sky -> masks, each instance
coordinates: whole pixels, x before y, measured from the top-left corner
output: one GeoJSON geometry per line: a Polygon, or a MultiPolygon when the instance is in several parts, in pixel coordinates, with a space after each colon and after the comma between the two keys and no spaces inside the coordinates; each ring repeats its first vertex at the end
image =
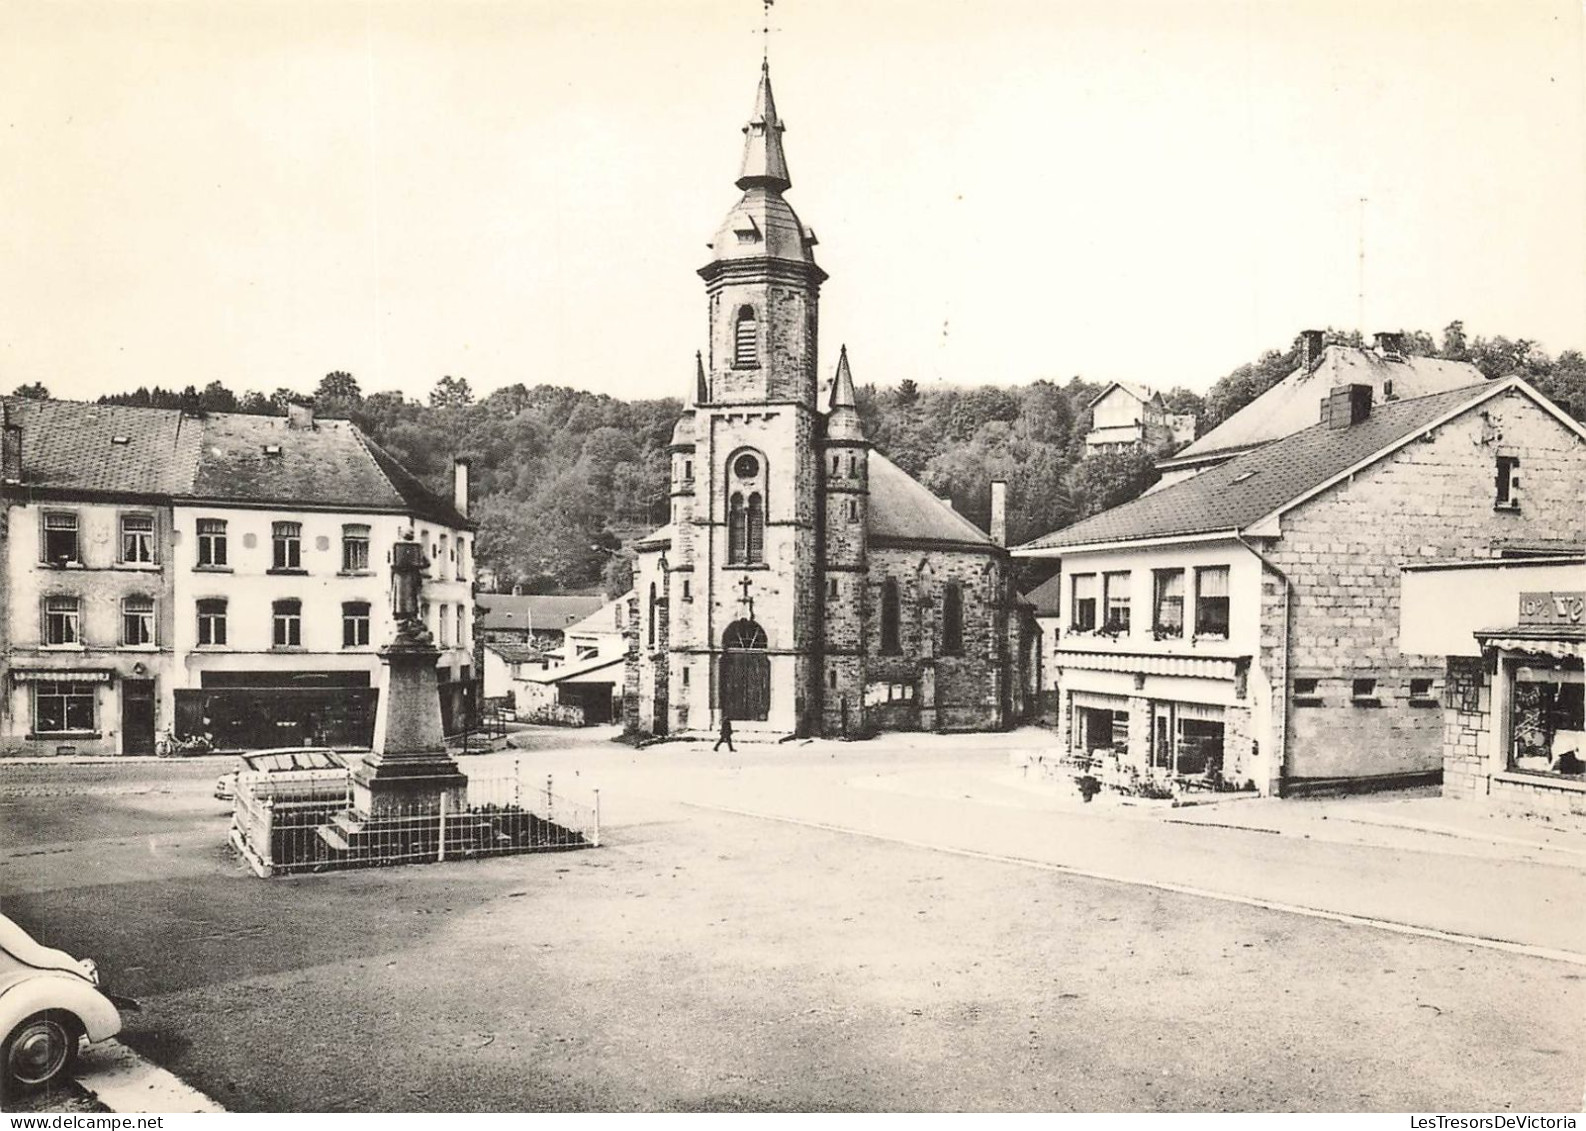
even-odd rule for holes
{"type": "MultiPolygon", "coordinates": [[[[770,11],[769,57],[793,184],[787,198],[820,239],[822,373],[845,342],[860,383],[1120,379],[1197,389],[1309,327],[1436,330],[1461,318],[1469,333],[1533,338],[1551,352],[1586,347],[1586,46],[1579,0],[913,0],[780,0],[770,11]]],[[[364,389],[424,397],[443,374],[465,378],[478,394],[517,382],[561,384],[624,397],[685,395],[705,335],[704,246],[730,208],[763,45],[759,0],[366,0],[6,0],[0,29],[0,389],[41,381],[57,396],[87,398],[146,385],[312,390],[326,371],[350,370],[364,389]]]]}

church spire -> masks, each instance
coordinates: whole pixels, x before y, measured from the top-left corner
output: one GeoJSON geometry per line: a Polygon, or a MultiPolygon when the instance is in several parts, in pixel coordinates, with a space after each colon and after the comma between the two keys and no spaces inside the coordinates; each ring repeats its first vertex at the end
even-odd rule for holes
{"type": "Polygon", "coordinates": [[[695,388],[693,402],[694,406],[705,404],[709,402],[708,384],[703,362],[702,351],[696,351],[696,365],[695,388]]]}
{"type": "Polygon", "coordinates": [[[763,60],[754,111],[744,128],[745,144],[741,173],[736,183],[740,189],[763,187],[776,192],[786,191],[791,185],[781,139],[784,127],[777,115],[769,75],[768,61],[763,60]]]}
{"type": "Polygon", "coordinates": [[[840,351],[836,374],[833,383],[829,407],[833,411],[843,408],[852,409],[856,407],[856,396],[845,344],[842,344],[840,351]]]}

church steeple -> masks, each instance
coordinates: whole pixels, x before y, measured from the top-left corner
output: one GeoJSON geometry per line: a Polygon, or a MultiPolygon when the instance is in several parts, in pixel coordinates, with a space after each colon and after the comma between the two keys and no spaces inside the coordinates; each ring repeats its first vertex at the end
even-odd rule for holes
{"type": "Polygon", "coordinates": [[[701,351],[696,351],[696,365],[695,388],[692,407],[708,403],[710,399],[708,381],[705,371],[703,357],[701,351]]]}
{"type": "Polygon", "coordinates": [[[856,408],[856,397],[845,344],[840,347],[839,359],[830,397],[829,408],[834,411],[840,408],[856,408]]]}
{"type": "Polygon", "coordinates": [[[748,123],[744,126],[745,142],[741,173],[736,183],[740,189],[763,187],[776,192],[786,191],[791,185],[781,139],[785,127],[777,115],[769,74],[768,61],[763,60],[754,110],[748,123]]]}

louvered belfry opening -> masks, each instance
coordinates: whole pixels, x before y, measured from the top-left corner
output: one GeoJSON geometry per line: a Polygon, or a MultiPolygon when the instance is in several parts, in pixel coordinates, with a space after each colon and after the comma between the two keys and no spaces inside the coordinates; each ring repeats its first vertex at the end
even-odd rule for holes
{"type": "Polygon", "coordinates": [[[739,310],[735,324],[734,351],[734,366],[740,368],[752,368],[758,366],[758,322],[753,307],[746,305],[739,310]]]}

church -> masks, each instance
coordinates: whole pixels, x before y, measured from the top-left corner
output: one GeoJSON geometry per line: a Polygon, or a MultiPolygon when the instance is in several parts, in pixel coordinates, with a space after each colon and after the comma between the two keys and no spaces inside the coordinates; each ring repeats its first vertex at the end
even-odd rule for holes
{"type": "Polygon", "coordinates": [[[737,185],[742,194],[710,243],[714,258],[701,270],[708,308],[708,352],[697,358],[693,389],[670,442],[670,522],[637,543],[623,702],[626,728],[637,735],[717,731],[725,717],[743,737],[860,736],[880,731],[997,729],[1007,726],[1024,711],[1026,681],[1019,677],[1022,621],[1005,539],[1005,497],[995,485],[991,537],[873,448],[862,426],[845,346],[824,389],[817,354],[819,291],[827,276],[815,261],[816,238],[784,198],[791,184],[767,65],[763,63],[737,185]]]}

